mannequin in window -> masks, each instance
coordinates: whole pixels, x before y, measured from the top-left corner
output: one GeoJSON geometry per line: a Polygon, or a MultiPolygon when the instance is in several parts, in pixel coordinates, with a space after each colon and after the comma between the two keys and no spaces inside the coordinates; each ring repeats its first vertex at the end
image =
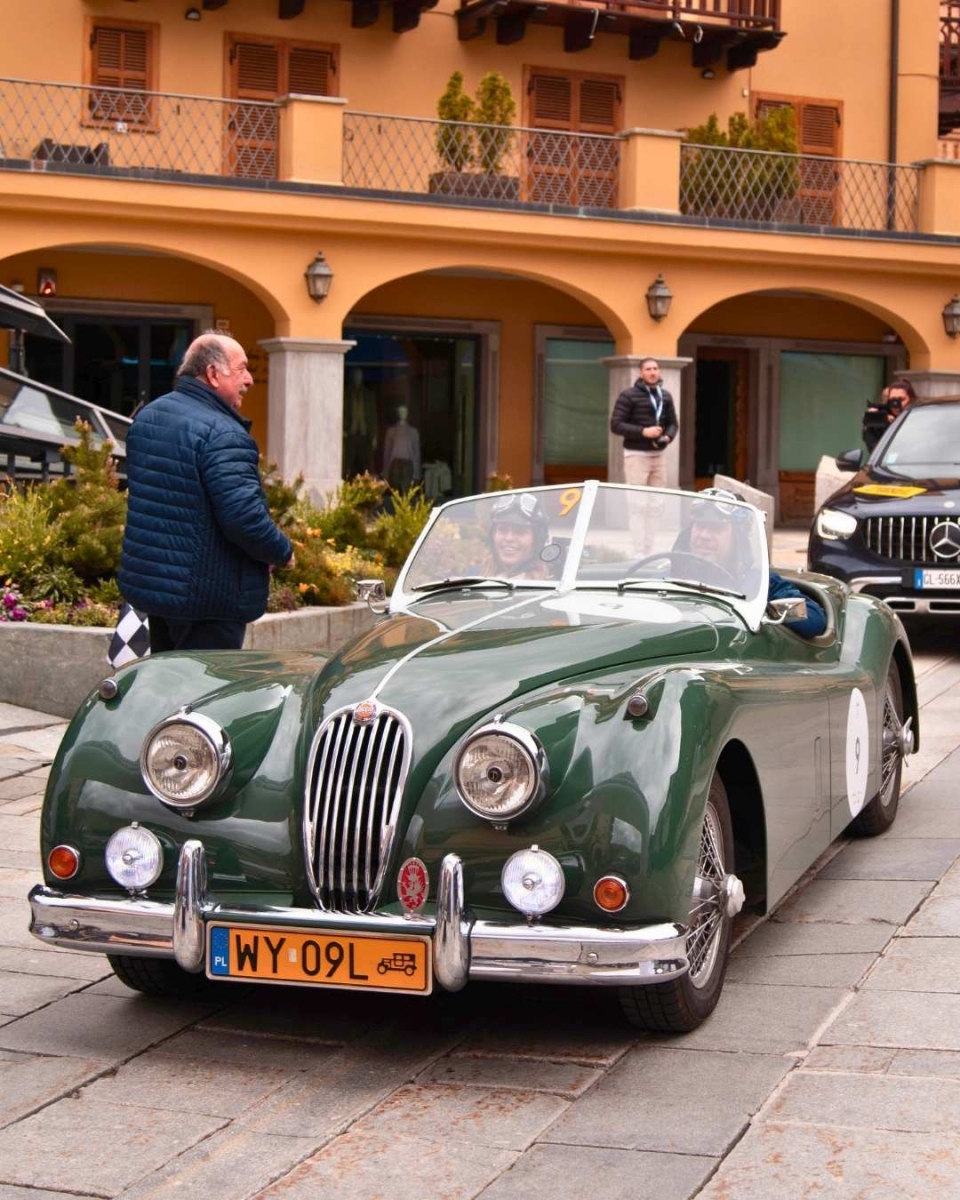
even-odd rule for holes
{"type": "Polygon", "coordinates": [[[344,419],[344,452],[343,456],[344,474],[349,477],[371,470],[373,466],[373,453],[376,448],[378,426],[376,401],[373,389],[364,385],[362,367],[350,367],[345,392],[344,419]]]}
{"type": "Polygon", "coordinates": [[[408,407],[400,404],[396,410],[397,421],[387,429],[384,443],[383,475],[392,489],[396,491],[404,491],[421,478],[421,460],[420,437],[418,430],[408,423],[408,407]]]}

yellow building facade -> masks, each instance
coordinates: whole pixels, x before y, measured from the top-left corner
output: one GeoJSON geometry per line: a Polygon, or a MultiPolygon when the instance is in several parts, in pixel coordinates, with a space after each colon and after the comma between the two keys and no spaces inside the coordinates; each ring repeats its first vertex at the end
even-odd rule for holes
{"type": "Polygon", "coordinates": [[[225,328],[247,346],[256,383],[244,402],[261,447],[289,479],[299,471],[317,496],[350,472],[395,469],[398,420],[415,432],[414,474],[434,497],[474,491],[496,470],[519,483],[622,476],[619,440],[607,435],[608,409],[646,354],[657,355],[680,412],[681,436],[668,453],[670,481],[688,486],[722,470],[776,493],[785,518],[810,512],[816,460],[857,443],[861,408],[895,372],[909,374],[920,392],[960,391],[960,342],[946,333],[942,309],[960,287],[960,164],[940,137],[942,13],[940,0],[642,0],[629,4],[466,0],[9,0],[0,61],[0,281],[37,296],[73,339],[67,348],[26,340],[27,373],[122,413],[167,388],[185,343],[203,328],[225,328]],[[688,134],[711,118],[764,117],[786,106],[793,112],[798,154],[704,147],[688,134]],[[480,114],[465,125],[438,121],[438,102],[457,71],[469,97],[493,70],[507,82],[516,112],[504,125],[480,114]],[[304,274],[320,252],[331,274],[325,299],[312,298],[304,274]],[[672,295],[666,316],[650,312],[658,276],[672,295]]]}

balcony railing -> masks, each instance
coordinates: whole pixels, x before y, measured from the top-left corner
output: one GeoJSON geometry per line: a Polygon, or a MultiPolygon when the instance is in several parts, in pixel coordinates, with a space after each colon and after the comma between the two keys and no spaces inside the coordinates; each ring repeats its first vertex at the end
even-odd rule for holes
{"type": "Polygon", "coordinates": [[[645,12],[659,16],[668,16],[676,20],[718,21],[733,25],[739,28],[762,28],[776,30],[780,28],[780,0],[606,0],[607,6],[629,11],[634,10],[639,14],[645,12]]]}
{"type": "Polygon", "coordinates": [[[618,204],[622,137],[392,116],[381,114],[349,112],[344,114],[344,185],[374,191],[422,194],[469,201],[522,202],[579,207],[616,208],[618,204]]]}
{"type": "Polygon", "coordinates": [[[271,103],[30,81],[5,78],[0,79],[0,166],[19,165],[66,167],[86,172],[131,177],[163,177],[171,174],[230,177],[251,180],[275,179],[277,172],[279,105],[271,103]]]}
{"type": "Polygon", "coordinates": [[[740,222],[838,228],[853,231],[889,231],[912,233],[919,231],[920,171],[917,167],[852,160],[687,144],[681,147],[680,212],[688,216],[740,222]]]}

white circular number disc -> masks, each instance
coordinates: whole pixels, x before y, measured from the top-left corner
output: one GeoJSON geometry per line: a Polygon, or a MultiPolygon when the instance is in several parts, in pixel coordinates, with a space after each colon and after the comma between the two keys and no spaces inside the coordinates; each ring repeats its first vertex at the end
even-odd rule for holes
{"type": "Polygon", "coordinates": [[[846,735],[846,775],[847,801],[852,818],[862,810],[865,801],[869,766],[869,735],[866,703],[860,690],[855,688],[851,694],[849,704],[846,735]]]}

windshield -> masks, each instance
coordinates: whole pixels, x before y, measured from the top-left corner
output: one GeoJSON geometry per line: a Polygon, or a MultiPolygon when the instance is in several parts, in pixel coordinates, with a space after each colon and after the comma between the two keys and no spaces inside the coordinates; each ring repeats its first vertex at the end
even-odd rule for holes
{"type": "Polygon", "coordinates": [[[960,404],[930,404],[910,407],[896,427],[884,449],[878,465],[906,478],[917,479],[945,477],[956,478],[960,473],[960,404]]]}
{"type": "Polygon", "coordinates": [[[398,606],[444,588],[603,589],[700,592],[729,598],[755,628],[765,607],[767,586],[767,552],[761,514],[749,505],[686,492],[591,483],[582,485],[490,493],[449,503],[437,509],[401,574],[395,596],[398,606]]]}

